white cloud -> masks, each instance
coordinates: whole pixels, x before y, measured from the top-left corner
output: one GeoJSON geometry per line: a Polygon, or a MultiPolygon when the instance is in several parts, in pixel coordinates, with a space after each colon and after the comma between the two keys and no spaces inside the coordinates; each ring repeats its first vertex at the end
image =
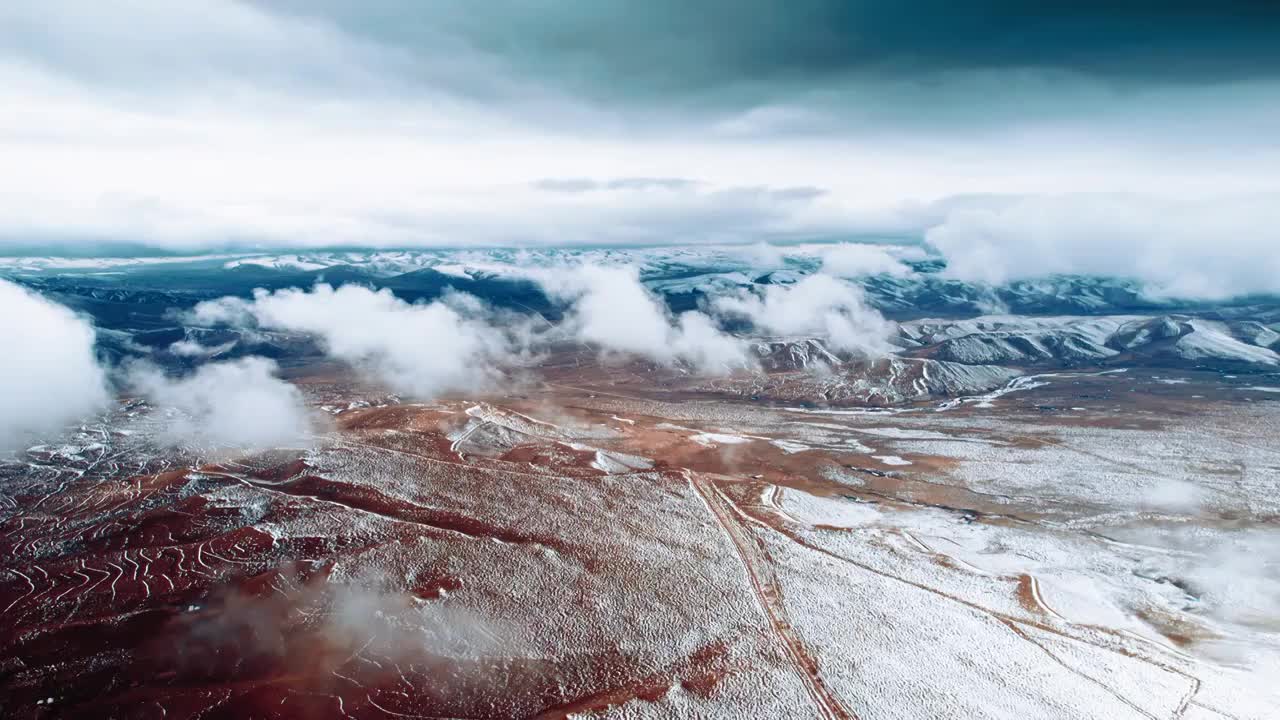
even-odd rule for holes
{"type": "Polygon", "coordinates": [[[1157,478],[1152,487],[1148,489],[1143,503],[1155,509],[1171,512],[1182,512],[1189,513],[1198,509],[1203,505],[1204,493],[1197,485],[1191,482],[1174,478],[1157,478]]]}
{"type": "Polygon", "coordinates": [[[737,295],[714,298],[712,308],[719,313],[748,319],[760,330],[779,335],[819,335],[825,337],[833,349],[870,357],[880,356],[894,350],[889,341],[896,327],[876,310],[867,305],[861,288],[823,274],[814,274],[792,285],[771,285],[756,293],[744,291],[737,295]]]}
{"type": "Polygon", "coordinates": [[[1269,627],[1280,614],[1280,555],[1280,532],[1268,529],[1249,529],[1226,536],[1221,543],[1207,543],[1197,546],[1208,551],[1208,556],[1203,564],[1195,568],[1189,573],[1197,588],[1203,588],[1203,599],[1212,612],[1230,621],[1269,627]]]}
{"type": "Polygon", "coordinates": [[[208,354],[209,350],[199,343],[191,340],[184,339],[170,343],[169,351],[174,354],[183,357],[196,357],[208,354]]]}
{"type": "Polygon", "coordinates": [[[0,354],[0,450],[12,449],[43,434],[54,433],[65,425],[101,408],[108,402],[105,375],[94,354],[95,333],[89,322],[79,317],[69,309],[7,281],[0,280],[0,337],[5,338],[5,349],[0,354]]]}
{"type": "Polygon", "coordinates": [[[911,268],[906,265],[887,248],[882,245],[843,243],[823,250],[821,254],[823,272],[837,277],[848,278],[884,274],[901,277],[912,273],[911,268]]]}
{"type": "Polygon", "coordinates": [[[925,236],[947,259],[947,274],[965,280],[994,283],[1055,273],[1075,273],[1132,277],[1146,282],[1152,294],[1199,298],[1218,298],[1251,293],[1280,292],[1280,205],[1270,196],[1203,199],[1198,201],[1157,200],[1145,196],[1088,194],[1025,198],[986,206],[972,205],[955,209],[925,236]]]}
{"type": "Polygon", "coordinates": [[[227,323],[314,334],[329,354],[366,372],[395,391],[419,398],[430,398],[449,391],[472,391],[491,386],[502,374],[502,366],[515,361],[521,336],[528,328],[518,323],[505,323],[502,329],[490,322],[481,303],[465,296],[426,304],[409,304],[395,297],[389,290],[374,291],[363,286],[345,285],[337,289],[321,283],[309,291],[291,288],[272,292],[257,290],[251,302],[230,297],[198,304],[191,316],[194,322],[205,324],[227,323]]]}
{"type": "MultiPolygon", "coordinates": [[[[1181,525],[1174,525],[1161,530],[1150,529],[1140,534],[1142,541],[1158,547],[1170,547],[1183,552],[1151,555],[1142,561],[1145,576],[1179,578],[1198,599],[1197,609],[1225,622],[1257,628],[1271,628],[1280,611],[1280,532],[1267,528],[1244,528],[1218,532],[1181,525]]],[[[1228,649],[1210,641],[1202,648],[1211,652],[1222,652],[1228,649]]]]}
{"type": "Polygon", "coordinates": [[[172,343],[168,347],[169,352],[180,357],[194,358],[207,357],[230,349],[236,343],[230,342],[211,347],[205,346],[195,340],[183,339],[172,343]]]}
{"type": "Polygon", "coordinates": [[[688,311],[673,319],[663,304],[641,284],[636,268],[628,266],[581,265],[576,267],[540,272],[532,275],[549,293],[572,302],[564,327],[580,341],[598,346],[602,351],[635,355],[666,365],[685,362],[704,372],[723,372],[751,365],[745,342],[721,332],[707,316],[697,311],[688,311]]]}
{"type": "Polygon", "coordinates": [[[188,320],[198,326],[209,326],[222,325],[245,326],[254,324],[254,316],[252,310],[252,305],[238,298],[227,296],[216,300],[200,302],[188,313],[188,320]]]}
{"type": "Polygon", "coordinates": [[[564,298],[572,298],[573,302],[569,323],[575,327],[577,336],[585,342],[597,344],[604,349],[650,357],[661,362],[672,362],[673,356],[668,339],[671,325],[660,304],[641,284],[635,268],[584,265],[560,272],[554,271],[541,278],[544,287],[554,294],[564,298]]]}
{"type": "Polygon", "coordinates": [[[159,368],[146,364],[135,364],[128,369],[127,376],[132,387],[154,405],[177,413],[167,424],[161,435],[167,442],[186,443],[215,448],[260,448],[305,443],[312,425],[301,392],[293,385],[277,377],[277,366],[273,361],[256,356],[237,360],[202,365],[191,375],[179,378],[167,377],[159,368]]]}
{"type": "Polygon", "coordinates": [[[779,269],[785,266],[787,254],[783,248],[764,242],[758,242],[748,245],[732,248],[730,254],[739,258],[748,265],[751,270],[758,271],[767,271],[779,269]]]}
{"type": "Polygon", "coordinates": [[[710,317],[700,311],[686,311],[678,316],[676,325],[670,339],[673,354],[703,372],[716,373],[754,366],[754,360],[749,357],[745,343],[740,339],[722,332],[710,317]]]}

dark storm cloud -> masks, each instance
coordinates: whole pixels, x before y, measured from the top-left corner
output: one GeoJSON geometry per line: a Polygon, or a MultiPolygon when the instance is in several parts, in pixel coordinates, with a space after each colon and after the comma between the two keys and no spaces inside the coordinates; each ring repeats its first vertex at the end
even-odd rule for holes
{"type": "Polygon", "coordinates": [[[107,4],[83,0],[0,2],[0,62],[10,55],[20,66],[140,100],[170,102],[173,96],[237,95],[247,88],[306,102],[420,103],[438,117],[465,108],[476,116],[456,122],[464,134],[482,117],[581,136],[695,134],[749,138],[887,131],[992,129],[1032,123],[1109,125],[1180,135],[1263,138],[1273,135],[1280,67],[1280,1],[1030,0],[905,0],[899,2],[856,0],[490,0],[479,4],[460,0],[200,0],[184,7],[147,0],[107,4]]]}
{"type": "Polygon", "coordinates": [[[906,2],[843,0],[646,0],[496,0],[478,5],[460,0],[376,0],[357,4],[310,0],[266,0],[265,5],[290,12],[323,16],[350,32],[415,53],[429,53],[453,42],[500,59],[515,69],[571,91],[606,97],[688,93],[687,101],[746,98],[777,82],[793,87],[822,86],[842,80],[929,76],[938,73],[1031,69],[1083,74],[1118,83],[1201,83],[1273,77],[1280,66],[1280,4],[1269,0],[1204,1],[1174,0],[1048,0],[910,0],[906,2]]]}

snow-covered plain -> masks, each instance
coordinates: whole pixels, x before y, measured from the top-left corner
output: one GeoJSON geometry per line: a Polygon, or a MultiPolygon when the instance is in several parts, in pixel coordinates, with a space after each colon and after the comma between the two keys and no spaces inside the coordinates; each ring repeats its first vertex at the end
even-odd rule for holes
{"type": "Polygon", "coordinates": [[[615,392],[595,376],[522,391],[520,397],[459,398],[424,404],[367,401],[342,384],[309,383],[309,402],[330,408],[334,423],[309,448],[233,457],[153,444],[165,419],[138,401],[0,464],[0,609],[13,632],[3,638],[3,656],[21,660],[0,682],[19,717],[36,717],[49,700],[77,715],[197,717],[215,707],[244,714],[334,716],[601,717],[1272,717],[1280,668],[1279,539],[1270,519],[1280,513],[1280,452],[1274,443],[1280,404],[1242,399],[1213,376],[1170,385],[1135,373],[1060,373],[1018,386],[986,402],[875,413],[772,407],[750,402],[615,392]],[[254,659],[206,667],[209,656],[254,659]]]}

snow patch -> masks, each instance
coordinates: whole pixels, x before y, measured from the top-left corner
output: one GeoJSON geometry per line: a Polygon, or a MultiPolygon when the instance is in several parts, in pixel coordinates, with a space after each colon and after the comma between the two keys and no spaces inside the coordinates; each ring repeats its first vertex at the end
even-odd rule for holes
{"type": "Polygon", "coordinates": [[[877,460],[886,465],[897,466],[904,466],[913,464],[912,462],[896,455],[873,455],[872,457],[877,460]]]}

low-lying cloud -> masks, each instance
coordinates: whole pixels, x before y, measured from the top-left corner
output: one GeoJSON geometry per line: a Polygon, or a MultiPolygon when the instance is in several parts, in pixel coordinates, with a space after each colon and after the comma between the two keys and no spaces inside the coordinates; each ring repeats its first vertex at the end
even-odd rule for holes
{"type": "Polygon", "coordinates": [[[577,267],[539,273],[536,278],[549,294],[570,302],[570,308],[562,329],[580,341],[596,346],[606,353],[619,353],[639,356],[664,365],[686,364],[706,373],[726,372],[751,365],[745,342],[720,330],[706,314],[690,310],[673,318],[662,302],[644,287],[635,268],[627,266],[582,265],[577,267]]]}
{"type": "Polygon", "coordinates": [[[486,391],[559,341],[595,346],[606,357],[634,357],[710,375],[759,368],[747,339],[723,330],[720,319],[747,320],[757,331],[778,335],[814,335],[824,337],[833,349],[856,356],[876,357],[893,351],[894,325],[866,303],[860,287],[822,273],[790,285],[773,285],[710,299],[706,311],[692,310],[675,314],[641,282],[636,266],[584,265],[520,271],[567,307],[562,321],[555,326],[539,316],[497,311],[466,293],[451,293],[431,303],[408,304],[385,289],[377,291],[353,284],[336,288],[322,283],[311,289],[257,290],[251,300],[229,297],[198,304],[188,316],[193,323],[206,326],[224,324],[245,328],[305,333],[316,337],[329,355],[369,374],[396,392],[424,399],[444,393],[486,391]]]}
{"type": "Polygon", "coordinates": [[[94,354],[95,333],[91,324],[67,308],[10,282],[0,280],[0,336],[6,339],[6,348],[0,355],[0,443],[0,451],[16,448],[25,442],[53,432],[103,407],[109,399],[105,375],[94,354]]]}
{"type": "MultiPolygon", "coordinates": [[[[371,696],[389,702],[378,689],[401,687],[410,678],[426,682],[420,689],[436,708],[449,708],[447,714],[471,717],[483,713],[481,699],[510,693],[522,678],[512,678],[515,673],[541,672],[542,665],[509,667],[482,660],[525,651],[514,626],[448,603],[428,602],[405,586],[405,578],[393,579],[369,570],[354,576],[317,564],[289,565],[272,570],[271,593],[257,593],[232,585],[218,587],[194,609],[178,615],[148,644],[144,662],[156,662],[158,670],[177,674],[182,682],[206,684],[244,679],[246,671],[302,678],[311,692],[290,699],[289,707],[304,717],[319,717],[333,713],[333,698],[352,682],[371,689],[371,696]]],[[[349,698],[345,708],[360,716],[361,701],[349,698]]]]}
{"type": "Polygon", "coordinates": [[[1148,530],[1137,534],[1137,539],[1157,547],[1167,547],[1179,552],[1152,554],[1141,561],[1138,572],[1145,577],[1173,580],[1187,596],[1185,600],[1191,613],[1208,617],[1232,630],[1225,637],[1204,638],[1194,646],[1195,650],[1228,662],[1247,665],[1257,662],[1258,658],[1247,645],[1231,636],[1274,630],[1275,619],[1280,616],[1280,532],[1264,528],[1243,528],[1212,532],[1179,526],[1157,530],[1148,530]]]}
{"type": "Polygon", "coordinates": [[[889,341],[896,327],[867,303],[860,287],[823,274],[814,274],[792,285],[771,285],[758,292],[743,291],[736,295],[717,297],[710,303],[714,311],[724,315],[749,320],[758,330],[779,335],[821,335],[833,349],[865,357],[877,357],[893,351],[889,341]]]}
{"type": "Polygon", "coordinates": [[[874,275],[888,275],[898,277],[910,275],[913,271],[884,245],[843,243],[821,251],[822,271],[833,276],[844,278],[853,278],[874,275]]]}
{"type": "Polygon", "coordinates": [[[217,448],[266,448],[306,443],[312,424],[301,392],[293,385],[277,377],[277,367],[274,361],[257,356],[232,361],[204,364],[189,376],[177,378],[167,376],[158,368],[145,364],[135,364],[127,370],[128,381],[132,388],[162,410],[174,413],[161,435],[163,440],[176,444],[186,444],[217,448]]]}
{"type": "Polygon", "coordinates": [[[359,285],[345,285],[336,289],[325,283],[310,289],[257,290],[251,300],[228,297],[201,303],[191,313],[192,322],[204,325],[224,324],[303,333],[315,336],[330,356],[348,363],[398,392],[417,398],[430,398],[449,391],[473,391],[492,386],[503,375],[502,368],[518,361],[529,332],[527,321],[494,322],[488,309],[474,297],[458,294],[426,304],[412,304],[395,297],[388,289],[376,291],[359,285]]]}

